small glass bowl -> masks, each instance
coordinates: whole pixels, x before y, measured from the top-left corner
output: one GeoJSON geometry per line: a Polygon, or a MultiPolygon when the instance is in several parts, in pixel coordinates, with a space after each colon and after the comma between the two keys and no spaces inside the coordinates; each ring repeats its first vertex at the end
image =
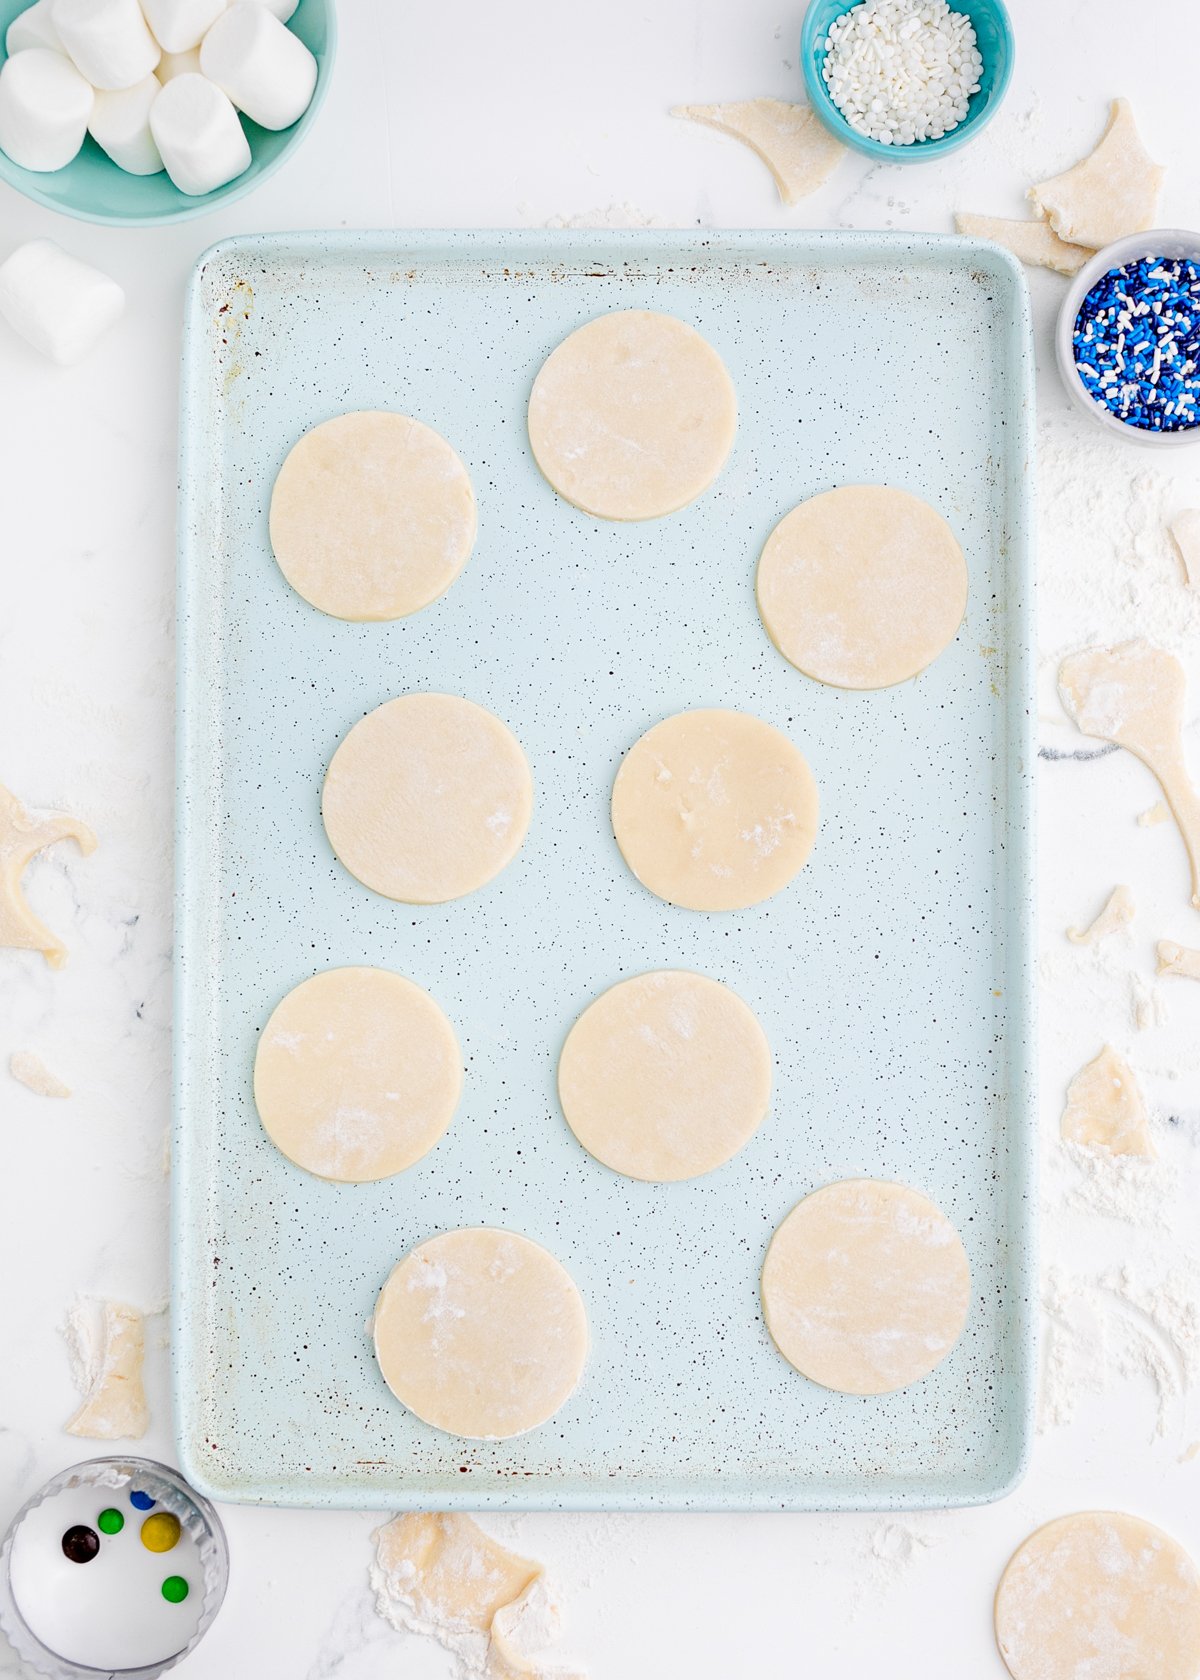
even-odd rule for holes
{"type": "Polygon", "coordinates": [[[228,1583],[228,1547],[222,1524],[213,1506],[170,1467],[156,1461],[138,1457],[88,1459],[57,1474],[18,1510],[0,1544],[0,1626],[18,1655],[36,1673],[52,1680],[156,1680],[194,1650],[212,1623],[222,1603],[228,1583]],[[60,1657],[37,1636],[27,1624],[13,1596],[11,1574],[13,1541],[27,1516],[46,1501],[71,1488],[94,1486],[99,1494],[127,1488],[134,1482],[166,1509],[174,1513],[195,1545],[203,1573],[202,1611],[194,1632],[184,1647],[167,1658],[132,1668],[98,1668],[60,1657]]]}
{"type": "Polygon", "coordinates": [[[1200,425],[1174,431],[1151,431],[1123,421],[1089,395],[1076,367],[1073,344],[1074,327],[1083,301],[1092,287],[1112,269],[1147,257],[1184,258],[1200,264],[1200,233],[1177,229],[1158,229],[1127,236],[1104,247],[1082,267],[1072,281],[1060,307],[1056,329],[1056,357],[1062,381],[1073,404],[1114,437],[1148,448],[1175,448],[1200,443],[1200,425]]]}

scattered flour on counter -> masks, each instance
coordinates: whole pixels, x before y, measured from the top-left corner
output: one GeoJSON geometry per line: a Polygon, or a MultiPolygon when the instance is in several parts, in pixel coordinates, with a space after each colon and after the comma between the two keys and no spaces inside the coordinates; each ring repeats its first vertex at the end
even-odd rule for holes
{"type": "Polygon", "coordinates": [[[1160,1160],[1133,1154],[1117,1154],[1089,1145],[1063,1141],[1060,1159],[1065,1167],[1061,1183],[1061,1205],[1080,1212],[1164,1230],[1171,1228],[1170,1206],[1180,1180],[1177,1171],[1160,1160]]]}
{"type": "Polygon", "coordinates": [[[876,1528],[871,1537],[870,1548],[872,1559],[883,1566],[888,1578],[898,1579],[935,1544],[934,1537],[899,1521],[889,1521],[876,1528]]]}
{"type": "Polygon", "coordinates": [[[1040,1432],[1070,1423],[1082,1393],[1102,1393],[1116,1377],[1143,1377],[1154,1387],[1155,1417],[1151,1438],[1166,1436],[1172,1429],[1185,1434],[1190,1399],[1200,1376],[1200,1268],[1193,1259],[1173,1265],[1158,1282],[1147,1282],[1129,1265],[1113,1268],[1092,1277],[1070,1277],[1062,1267],[1049,1267],[1043,1291],[1043,1305],[1047,1318],[1038,1424],[1040,1432]]]}
{"type": "Polygon", "coordinates": [[[1163,1025],[1169,1020],[1170,1012],[1162,988],[1136,970],[1131,970],[1129,975],[1130,985],[1130,1010],[1132,1022],[1136,1030],[1142,1031],[1163,1025]]]}
{"type": "Polygon", "coordinates": [[[1058,731],[1050,744],[1079,747],[1078,733],[1065,715],[1057,691],[1058,668],[1064,656],[1084,647],[1113,645],[1137,636],[1195,663],[1194,652],[1200,640],[1200,593],[1186,586],[1167,521],[1180,496],[1176,477],[1146,466],[1141,457],[1118,440],[1110,442],[1094,427],[1082,427],[1075,417],[1057,411],[1041,418],[1038,439],[1039,625],[1039,720],[1058,731]]]}
{"type": "Polygon", "coordinates": [[[542,224],[549,229],[625,228],[630,229],[655,227],[664,225],[656,215],[645,212],[628,202],[621,202],[571,215],[554,214],[542,224]]]}

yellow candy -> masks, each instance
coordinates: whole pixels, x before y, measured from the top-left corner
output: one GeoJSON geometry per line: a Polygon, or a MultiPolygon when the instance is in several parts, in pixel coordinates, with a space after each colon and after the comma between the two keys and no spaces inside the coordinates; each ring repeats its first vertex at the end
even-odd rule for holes
{"type": "Polygon", "coordinates": [[[178,1542],[181,1530],[178,1518],[173,1514],[166,1512],[157,1512],[146,1518],[141,1527],[140,1534],[143,1545],[153,1553],[164,1553],[172,1549],[178,1542]]]}

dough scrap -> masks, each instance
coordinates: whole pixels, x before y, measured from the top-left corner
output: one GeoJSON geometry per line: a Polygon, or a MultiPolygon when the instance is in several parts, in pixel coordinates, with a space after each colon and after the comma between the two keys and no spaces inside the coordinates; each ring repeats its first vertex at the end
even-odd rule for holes
{"type": "Polygon", "coordinates": [[[402,696],[377,707],[350,730],[332,757],[322,791],[322,816],[329,842],[341,862],[358,880],[382,895],[402,902],[428,904],[445,902],[476,891],[497,876],[520,850],[531,819],[533,787],[529,767],[519,743],[502,722],[479,705],[457,696],[422,693],[402,696]]]}
{"type": "Polygon", "coordinates": [[[399,1516],[375,1532],[376,1558],[369,1573],[378,1613],[393,1627],[431,1637],[456,1656],[463,1672],[484,1680],[584,1680],[539,1657],[540,1649],[559,1636],[560,1612],[541,1565],[505,1550],[465,1514],[411,1514],[399,1516]]]}
{"type": "Polygon", "coordinates": [[[1139,135],[1129,100],[1113,99],[1105,132],[1093,152],[1066,172],[1030,188],[1027,196],[1065,242],[1098,249],[1125,235],[1153,228],[1165,171],[1150,158],[1139,135]]]}
{"type": "Polygon", "coordinates": [[[1115,742],[1136,754],[1156,776],[1180,830],[1191,863],[1192,904],[1200,908],[1200,800],[1188,774],[1182,740],[1186,686],[1185,672],[1177,657],[1138,639],[1113,648],[1089,650],[1066,658],[1059,669],[1059,690],[1065,708],[1083,733],[1115,742]]]}
{"type": "Polygon", "coordinates": [[[76,1301],[69,1312],[65,1328],[76,1384],[84,1395],[83,1403],[64,1427],[68,1434],[98,1440],[138,1439],[145,1434],[150,1420],[143,1386],[144,1324],[141,1312],[125,1303],[85,1298],[76,1301]]]}
{"type": "Polygon", "coordinates": [[[1095,254],[1094,250],[1062,240],[1047,221],[1039,219],[1012,219],[958,211],[955,216],[956,231],[966,236],[989,240],[1002,246],[1027,265],[1044,267],[1066,276],[1072,276],[1095,254]]]}
{"type": "Polygon", "coordinates": [[[1164,940],[1158,942],[1156,947],[1157,965],[1156,974],[1200,979],[1200,950],[1183,946],[1172,941],[1164,940]]]}
{"type": "Polygon", "coordinates": [[[766,97],[746,101],[673,107],[671,115],[704,125],[746,143],[761,159],[772,173],[782,201],[790,206],[821,187],[848,150],[831,134],[809,106],[766,97]]]}
{"type": "Polygon", "coordinates": [[[444,1233],[419,1244],[394,1268],[379,1296],[374,1319],[374,1343],[383,1377],[397,1398],[427,1424],[468,1439],[509,1439],[542,1424],[564,1404],[579,1383],[588,1351],[588,1330],[582,1298],[568,1273],[552,1255],[522,1234],[488,1228],[467,1228],[444,1233]]]}
{"type": "Polygon", "coordinates": [[[264,1130],[285,1156],[309,1172],[338,1183],[373,1182],[400,1172],[424,1156],[446,1132],[462,1090],[461,1054],[453,1028],[435,1001],[417,985],[395,973],[372,967],[347,967],[325,971],[299,984],[277,1005],[260,1037],[254,1067],[254,1096],[264,1130]]]}
{"type": "Polygon", "coordinates": [[[709,977],[685,971],[657,971],[619,982],[601,995],[579,1017],[564,1043],[558,1070],[558,1089],[565,1117],[582,1146],[610,1169],[642,1181],[669,1182],[697,1177],[725,1163],[749,1141],[767,1113],[771,1084],[771,1051],[759,1022],[737,993],[709,977]]]}
{"type": "Polygon", "coordinates": [[[395,413],[370,411],[343,414],[316,426],[301,437],[286,457],[273,488],[269,518],[271,546],[286,580],[309,603],[331,616],[356,622],[391,620],[414,613],[442,595],[459,575],[471,552],[476,534],[476,505],[470,479],[458,455],[440,434],[416,419],[395,413]]]}
{"type": "Polygon", "coordinates": [[[1200,1666],[1200,1576],[1192,1559],[1174,1539],[1142,1519],[1120,1512],[1096,1511],[1065,1515],[1043,1526],[1023,1542],[1008,1563],[996,1593],[994,1619],[998,1649],[1014,1680],[1168,1680],[1194,1680],[1200,1666]]]}
{"type": "Polygon", "coordinates": [[[611,818],[618,846],[637,880],[663,900],[687,908],[706,911],[744,908],[767,899],[787,885],[809,857],[816,838],[819,800],[815,781],[804,757],[785,735],[757,718],[731,710],[705,709],[676,714],[653,727],[627,752],[614,781],[611,818]]]}
{"type": "Polygon", "coordinates": [[[1062,1138],[1066,1141],[1102,1149],[1113,1155],[1134,1155],[1152,1159],[1158,1154],[1150,1134],[1143,1098],[1132,1071],[1122,1057],[1110,1046],[1105,1046],[1097,1057],[1077,1073],[1069,1085],[1060,1127],[1062,1138]]]}
{"type": "Polygon", "coordinates": [[[1172,521],[1169,528],[1180,555],[1188,585],[1193,588],[1200,587],[1200,509],[1182,510],[1172,521]]]}
{"type": "Polygon", "coordinates": [[[71,1089],[47,1068],[39,1056],[29,1051],[15,1051],[10,1055],[9,1070],[12,1077],[36,1094],[52,1098],[69,1098],[72,1094],[71,1089]]]}
{"type": "Polygon", "coordinates": [[[1135,916],[1135,904],[1129,888],[1119,884],[1113,890],[1104,907],[1089,926],[1082,930],[1071,927],[1066,930],[1066,937],[1075,944],[1094,945],[1119,928],[1131,924],[1135,916]]]}
{"type": "Polygon", "coordinates": [[[771,1241],[762,1270],[762,1297],[767,1328],[783,1356],[804,1375],[827,1389],[862,1395],[888,1393],[923,1379],[951,1352],[965,1325],[970,1303],[970,1268],[960,1237],[948,1218],[923,1194],[899,1184],[870,1180],[848,1180],[830,1184],[807,1195],[782,1222],[771,1241]]]}
{"type": "Polygon", "coordinates": [[[1171,814],[1168,806],[1163,801],[1159,801],[1137,816],[1137,825],[1142,828],[1150,828],[1158,826],[1169,819],[1171,814]]]}
{"type": "Polygon", "coordinates": [[[96,837],[84,823],[61,813],[34,818],[6,788],[0,786],[0,946],[41,952],[50,968],[61,968],[67,960],[67,948],[32,912],[22,892],[21,878],[28,863],[41,850],[62,839],[73,838],[84,857],[96,850],[96,837]]]}
{"type": "Polygon", "coordinates": [[[809,498],[779,521],[763,549],[757,572],[757,599],[764,627],[784,657],[808,676],[832,685],[853,690],[885,688],[915,676],[932,663],[956,637],[967,605],[968,575],[962,550],[947,522],[927,503],[903,490],[877,485],[844,486],[809,498]]]}
{"type": "Polygon", "coordinates": [[[550,354],[534,381],[528,408],[529,437],[535,460],[550,485],[569,502],[595,517],[620,521],[646,520],[678,511],[703,493],[716,479],[732,447],[738,418],[734,386],[717,352],[692,326],[671,316],[643,310],[624,310],[598,317],[573,332],[550,354]]]}

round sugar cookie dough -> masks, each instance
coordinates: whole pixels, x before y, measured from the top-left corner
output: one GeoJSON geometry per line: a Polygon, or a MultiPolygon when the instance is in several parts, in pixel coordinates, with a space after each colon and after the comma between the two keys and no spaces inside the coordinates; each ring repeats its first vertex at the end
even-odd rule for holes
{"type": "Polygon", "coordinates": [[[771,1052],[763,1030],[747,1005],[731,989],[708,977],[687,971],[658,971],[625,980],[608,989],[583,1012],[568,1035],[558,1065],[558,1087],[565,1118],[581,1144],[603,1164],[630,1177],[655,1183],[689,1179],[711,1171],[736,1154],[756,1131],[767,1111],[771,1086],[771,1052]]]}
{"type": "Polygon", "coordinates": [[[434,1000],[417,985],[393,972],[371,967],[349,967],[327,970],[299,984],[277,1005],[260,1037],[254,1065],[254,1097],[265,1132],[289,1160],[317,1176],[340,1182],[370,1182],[401,1172],[426,1154],[446,1131],[458,1101],[462,1082],[461,1055],[453,1027],[434,1000]]]}
{"type": "Polygon", "coordinates": [[[997,1589],[994,1612],[996,1639],[1002,1657],[1015,1680],[1109,1680],[1194,1680],[1200,1672],[1200,1575],[1191,1557],[1174,1539],[1142,1519],[1119,1512],[1091,1511],[1062,1516],[1037,1530],[1015,1551],[997,1589]]]}
{"type": "Polygon", "coordinates": [[[588,1331],[583,1301],[569,1274],[550,1253],[523,1235],[491,1228],[464,1228],[439,1235],[418,1245],[395,1267],[380,1293],[374,1316],[375,1349],[384,1379],[399,1400],[425,1422],[453,1434],[474,1439],[506,1439],[541,1425],[563,1405],[578,1384],[588,1351],[588,1331]]]}
{"type": "Polygon", "coordinates": [[[528,430],[535,461],[553,488],[569,502],[595,517],[621,521],[645,520],[675,512],[694,500],[714,481],[728,456],[736,433],[737,404],[734,386],[718,354],[693,327],[671,316],[629,309],[602,316],[577,329],[551,353],[536,377],[529,402],[528,430]]]}
{"type": "Polygon", "coordinates": [[[782,889],[806,862],[815,841],[819,802],[815,781],[804,757],[783,733],[749,714],[722,709],[702,709],[676,714],[650,729],[627,753],[615,778],[611,808],[615,838],[627,863],[639,881],[658,896],[678,906],[707,911],[741,908],[763,901],[782,889]]]}
{"type": "Polygon", "coordinates": [[[834,1182],[806,1196],[781,1223],[769,1245],[762,1272],[762,1295],[767,1328],[783,1356],[807,1377],[831,1390],[863,1395],[888,1393],[924,1378],[950,1352],[964,1327],[970,1302],[970,1275],[966,1253],[954,1226],[924,1194],[895,1183],[867,1180],[834,1182]]]}
{"type": "Polygon", "coordinates": [[[758,605],[765,628],[782,654],[803,673],[827,684],[853,690],[872,690],[900,683],[922,672],[955,638],[966,610],[968,579],[963,551],[948,524],[931,506],[908,492],[879,485],[845,486],[813,496],[780,520],[764,547],[757,572],[758,605]]]}
{"type": "Polygon", "coordinates": [[[502,722],[484,708],[458,696],[418,693],[387,701],[356,724],[336,749],[325,776],[321,814],[329,841],[340,862],[362,883],[385,896],[405,903],[438,904],[471,893],[493,879],[515,856],[527,832],[532,810],[532,778],[521,746],[502,722]]]}
{"type": "Polygon", "coordinates": [[[449,443],[421,421],[397,413],[370,411],[344,414],[316,426],[300,438],[284,461],[272,493],[269,521],[271,546],[285,578],[302,597],[325,613],[349,621],[393,620],[418,611],[440,596],[455,580],[470,554],[476,534],[476,502],[466,469],[449,443]]]}

